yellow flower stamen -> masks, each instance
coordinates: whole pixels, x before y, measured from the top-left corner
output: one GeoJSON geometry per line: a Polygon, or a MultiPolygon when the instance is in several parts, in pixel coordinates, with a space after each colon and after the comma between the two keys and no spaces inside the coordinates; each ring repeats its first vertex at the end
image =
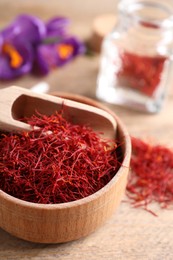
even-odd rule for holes
{"type": "Polygon", "coordinates": [[[74,47],[68,44],[61,44],[57,46],[57,50],[60,57],[60,58],[65,59],[66,59],[72,54],[74,49],[72,48],[74,47]]]}
{"type": "Polygon", "coordinates": [[[23,62],[23,58],[22,57],[19,53],[15,48],[15,47],[10,44],[6,44],[8,43],[4,44],[2,48],[2,52],[6,54],[10,57],[10,64],[12,68],[16,68],[15,69],[20,67],[23,62]]]}

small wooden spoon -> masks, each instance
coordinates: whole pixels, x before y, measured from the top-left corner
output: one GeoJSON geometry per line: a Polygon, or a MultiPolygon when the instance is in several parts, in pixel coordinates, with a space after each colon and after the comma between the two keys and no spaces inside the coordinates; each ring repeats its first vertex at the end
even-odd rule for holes
{"type": "Polygon", "coordinates": [[[37,111],[45,115],[49,115],[53,114],[63,108],[65,118],[68,118],[72,123],[77,124],[84,125],[88,125],[95,131],[104,133],[104,137],[111,139],[115,139],[117,125],[116,121],[112,115],[105,111],[101,109],[93,107],[88,105],[62,98],[56,97],[46,94],[39,94],[27,89],[15,86],[11,87],[5,88],[0,90],[0,129],[7,131],[27,131],[31,130],[30,125],[22,122],[21,123],[20,119],[26,117],[31,117],[37,111]]]}

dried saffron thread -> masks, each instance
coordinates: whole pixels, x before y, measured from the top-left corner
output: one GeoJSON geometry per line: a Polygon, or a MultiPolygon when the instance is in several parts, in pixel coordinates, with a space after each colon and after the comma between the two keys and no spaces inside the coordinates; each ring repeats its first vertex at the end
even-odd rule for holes
{"type": "Polygon", "coordinates": [[[104,140],[90,128],[86,126],[74,125],[67,121],[62,115],[62,110],[54,115],[48,116],[42,115],[38,113],[26,121],[33,127],[39,125],[39,129],[28,132],[24,132],[19,134],[11,133],[0,133],[0,189],[13,196],[23,200],[38,203],[61,203],[68,202],[80,199],[92,194],[100,189],[108,183],[116,173],[119,166],[116,153],[117,147],[116,143],[112,141],[110,150],[110,140],[104,140]]]}
{"type": "Polygon", "coordinates": [[[123,82],[127,82],[124,84],[128,84],[128,87],[132,89],[136,90],[148,96],[153,96],[154,93],[157,89],[161,81],[163,71],[165,62],[166,61],[166,57],[162,56],[150,57],[134,54],[128,52],[124,52],[121,56],[121,62],[122,62],[120,70],[117,75],[118,75],[119,80],[123,82]]]}
{"type": "Polygon", "coordinates": [[[131,173],[128,181],[127,188],[127,195],[130,199],[132,203],[135,207],[142,207],[149,211],[155,215],[157,215],[149,209],[148,206],[151,202],[156,202],[163,208],[167,208],[173,205],[173,151],[161,145],[157,145],[153,146],[137,138],[132,137],[132,146],[131,169],[131,173]]]}

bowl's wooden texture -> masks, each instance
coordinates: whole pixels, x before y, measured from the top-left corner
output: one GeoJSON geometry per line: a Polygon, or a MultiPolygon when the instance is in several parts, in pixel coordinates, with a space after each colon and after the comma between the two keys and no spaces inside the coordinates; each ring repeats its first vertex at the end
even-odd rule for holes
{"type": "Polygon", "coordinates": [[[52,94],[57,95],[98,107],[106,110],[114,116],[118,124],[117,135],[117,137],[122,144],[123,161],[121,166],[116,174],[108,184],[100,190],[94,194],[80,200],[62,204],[41,204],[26,202],[13,197],[0,190],[0,227],[13,235],[28,241],[43,243],[59,243],[78,239],[87,235],[94,231],[104,223],[113,213],[118,206],[124,193],[127,181],[131,151],[130,139],[126,129],[119,118],[115,114],[105,107],[91,99],[76,95],[73,95],[65,93],[54,93],[52,94]]]}

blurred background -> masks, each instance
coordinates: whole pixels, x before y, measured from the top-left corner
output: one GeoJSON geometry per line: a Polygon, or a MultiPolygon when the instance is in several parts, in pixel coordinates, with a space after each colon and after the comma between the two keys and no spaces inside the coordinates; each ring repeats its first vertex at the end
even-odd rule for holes
{"type": "MultiPolygon", "coordinates": [[[[15,0],[17,1],[9,0],[0,0],[0,16],[1,14],[0,25],[1,30],[14,20],[17,15],[22,14],[30,14],[38,17],[44,21],[46,21],[56,16],[64,16],[70,18],[71,22],[69,32],[74,35],[79,37],[81,40],[88,41],[92,34],[92,27],[94,19],[98,16],[104,14],[116,14],[118,0],[106,0],[102,1],[98,0],[91,0],[85,1],[75,0],[71,1],[65,0],[62,1],[58,0],[15,0]]],[[[50,86],[50,91],[56,91],[54,90],[73,92],[89,96],[94,97],[99,58],[95,56],[84,59],[83,57],[79,57],[65,66],[59,69],[56,69],[50,73],[45,77],[38,77],[27,75],[11,81],[0,82],[0,88],[5,86],[16,85],[29,88],[41,81],[47,82],[50,86]],[[68,76],[69,81],[63,81],[68,76]],[[85,82],[82,80],[85,74],[85,82]],[[89,83],[87,80],[88,77],[89,83]]]]}
{"type": "Polygon", "coordinates": [[[90,36],[92,24],[95,17],[101,14],[110,13],[116,13],[118,0],[102,0],[104,1],[96,0],[90,0],[86,1],[74,0],[73,1],[65,0],[61,1],[61,0],[17,0],[16,1],[10,0],[0,0],[0,8],[1,12],[0,27],[2,28],[8,24],[11,21],[18,15],[24,13],[31,14],[37,16],[45,21],[55,16],[65,16],[71,19],[71,25],[70,29],[74,34],[78,35],[82,38],[85,39],[90,36]]]}

